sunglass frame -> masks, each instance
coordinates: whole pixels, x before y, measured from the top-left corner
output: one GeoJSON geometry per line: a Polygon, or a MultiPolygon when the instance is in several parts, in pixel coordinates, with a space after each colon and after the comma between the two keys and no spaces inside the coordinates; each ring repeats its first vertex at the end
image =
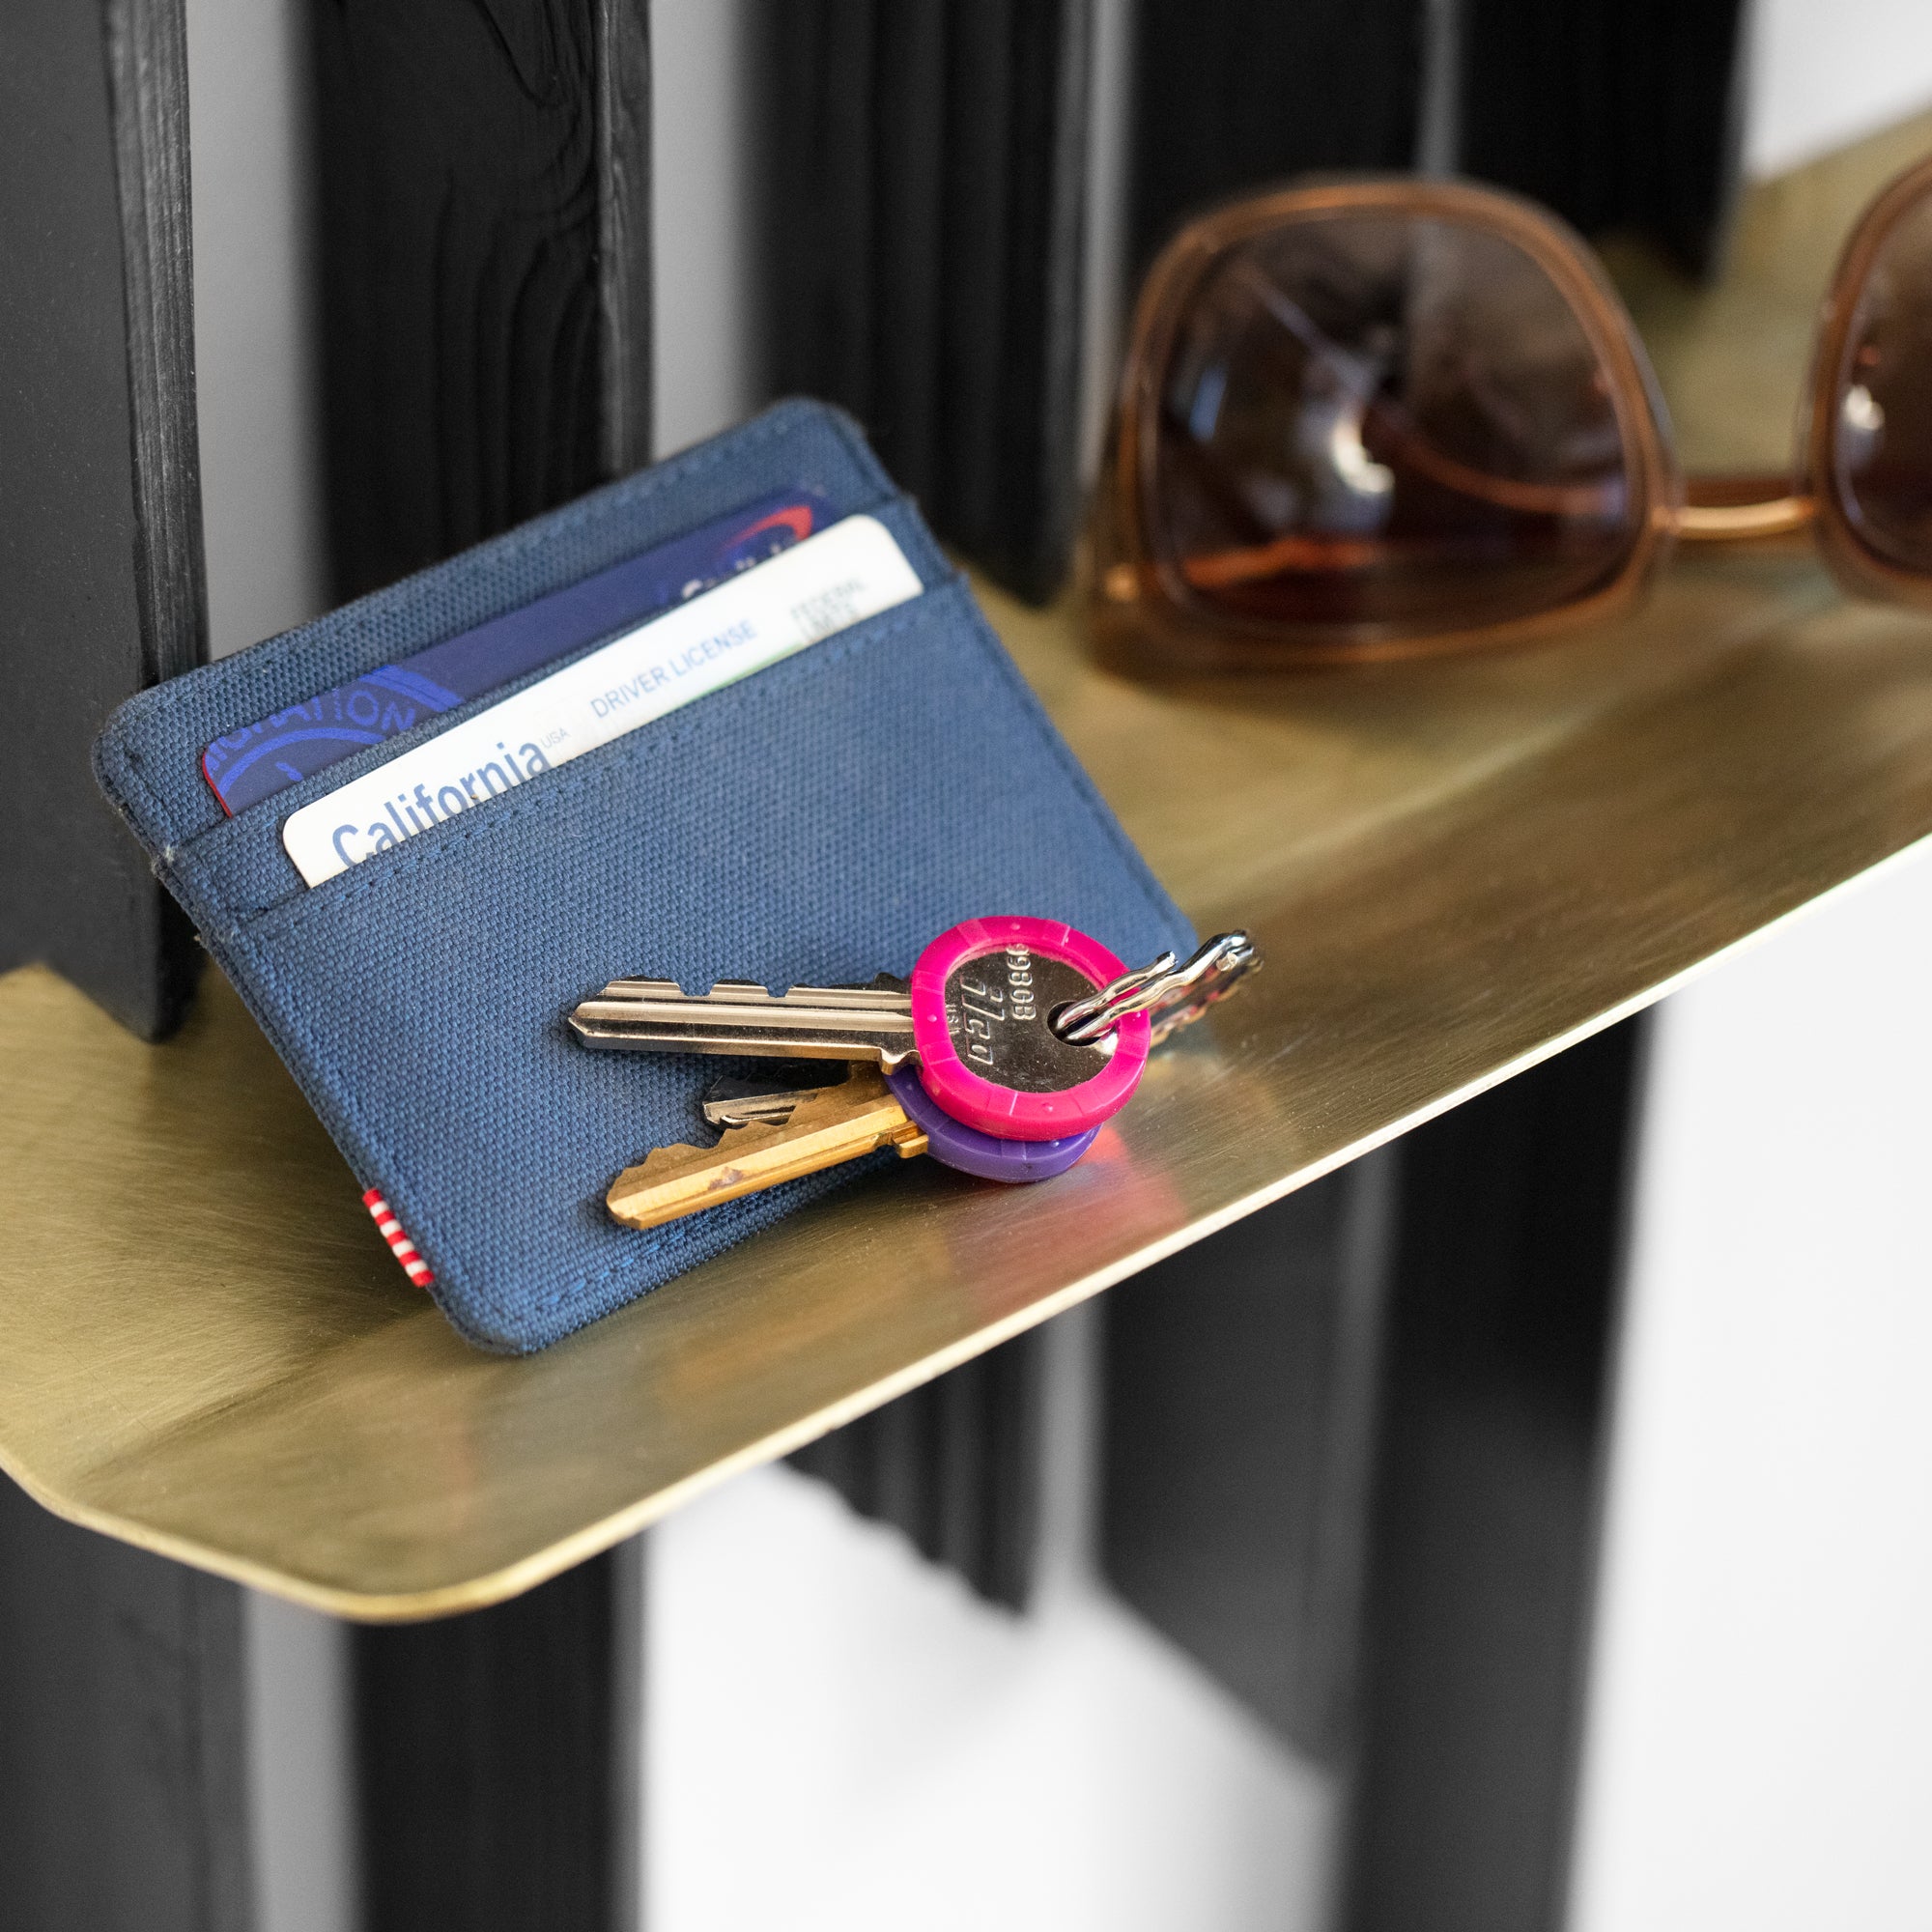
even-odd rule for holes
{"type": "Polygon", "coordinates": [[[1470,184],[1398,176],[1300,183],[1219,208],[1188,223],[1165,247],[1149,273],[1136,307],[1092,530],[1091,572],[1096,640],[1109,660],[1137,671],[1328,664],[1419,658],[1498,646],[1613,615],[1637,600],[1670,546],[1685,486],[1667,435],[1660,393],[1634,327],[1581,239],[1548,213],[1513,194],[1470,184]],[[1577,318],[1608,379],[1610,399],[1628,452],[1634,514],[1631,549],[1613,579],[1582,597],[1499,623],[1417,632],[1374,623],[1277,625],[1204,607],[1148,534],[1148,504],[1153,489],[1159,389],[1187,305],[1212,268],[1229,252],[1278,227],[1367,213],[1435,219],[1485,231],[1514,243],[1547,274],[1577,318]]]}
{"type": "Polygon", "coordinates": [[[1841,584],[1858,595],[1932,610],[1932,575],[1910,569],[1879,554],[1863,541],[1838,488],[1833,460],[1833,438],[1846,382],[1845,360],[1861,296],[1874,266],[1900,218],[1932,194],[1932,156],[1893,179],[1862,212],[1840,256],[1824,303],[1814,348],[1809,389],[1809,412],[1800,452],[1800,475],[1814,503],[1816,535],[1826,562],[1841,584]]]}

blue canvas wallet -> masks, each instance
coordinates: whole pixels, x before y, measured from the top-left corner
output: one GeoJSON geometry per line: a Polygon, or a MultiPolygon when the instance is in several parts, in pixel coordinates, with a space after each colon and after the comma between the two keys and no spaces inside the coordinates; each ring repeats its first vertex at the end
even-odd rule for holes
{"type": "Polygon", "coordinates": [[[1068,921],[1132,962],[1191,943],[1188,929],[1044,715],[931,536],[845,416],[815,403],[795,402],[295,631],[138,695],[113,716],[95,748],[97,773],[362,1181],[386,1199],[434,1274],[433,1294],[466,1338],[497,1351],[534,1350],[665,1282],[839,1183],[838,1169],[642,1234],[613,1224],[603,1201],[613,1175],[656,1146],[701,1137],[697,1100],[718,1061],[582,1051],[563,1023],[570,1007],[619,976],[841,984],[907,971],[927,940],[973,915],[1023,912],[1068,921]],[[889,527],[924,586],[923,593],[309,888],[280,842],[289,813],[507,695],[497,690],[226,818],[198,764],[213,739],[623,560],[777,488],[817,491],[838,516],[867,511],[889,527]]]}

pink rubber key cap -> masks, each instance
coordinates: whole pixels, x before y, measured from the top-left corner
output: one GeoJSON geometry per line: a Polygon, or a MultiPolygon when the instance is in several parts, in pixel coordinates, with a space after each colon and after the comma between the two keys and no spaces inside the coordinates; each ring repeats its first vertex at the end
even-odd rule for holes
{"type": "Polygon", "coordinates": [[[1065,924],[1022,915],[969,920],[930,942],[915,966],[909,982],[912,1028],[923,1087],[952,1117],[980,1131],[1011,1140],[1043,1141],[1087,1132],[1117,1113],[1133,1094],[1148,1058],[1151,1027],[1145,1013],[1128,1014],[1102,1038],[1085,1046],[1060,1038],[1048,1022],[1057,1009],[1100,990],[1126,972],[1122,962],[1095,940],[1065,924]]]}

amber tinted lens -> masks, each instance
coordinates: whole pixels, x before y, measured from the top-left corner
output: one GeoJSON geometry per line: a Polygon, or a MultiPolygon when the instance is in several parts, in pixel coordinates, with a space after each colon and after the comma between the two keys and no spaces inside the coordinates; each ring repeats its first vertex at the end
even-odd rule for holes
{"type": "Polygon", "coordinates": [[[1932,573],[1932,197],[1920,197],[1889,226],[1856,302],[1836,393],[1832,430],[1832,472],[1840,506],[1857,534],[1880,558],[1906,569],[1932,573]]]}
{"type": "Polygon", "coordinates": [[[1216,258],[1187,301],[1162,377],[1152,469],[1144,499],[1148,539],[1197,606],[1260,625],[1367,628],[1396,636],[1497,624],[1582,598],[1615,579],[1635,546],[1640,510],[1608,374],[1569,300],[1533,258],[1509,239],[1481,227],[1393,212],[1366,212],[1289,222],[1216,258]]]}

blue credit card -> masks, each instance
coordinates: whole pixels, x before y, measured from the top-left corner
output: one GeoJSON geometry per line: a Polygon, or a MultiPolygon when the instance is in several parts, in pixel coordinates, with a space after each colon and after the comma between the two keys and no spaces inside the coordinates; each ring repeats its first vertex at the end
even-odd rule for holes
{"type": "Polygon", "coordinates": [[[230,816],[363,750],[408,731],[423,719],[451,709],[714,586],[826,526],[831,505],[811,492],[793,491],[760,500],[581,582],[214,741],[203,753],[202,774],[230,816]]]}

